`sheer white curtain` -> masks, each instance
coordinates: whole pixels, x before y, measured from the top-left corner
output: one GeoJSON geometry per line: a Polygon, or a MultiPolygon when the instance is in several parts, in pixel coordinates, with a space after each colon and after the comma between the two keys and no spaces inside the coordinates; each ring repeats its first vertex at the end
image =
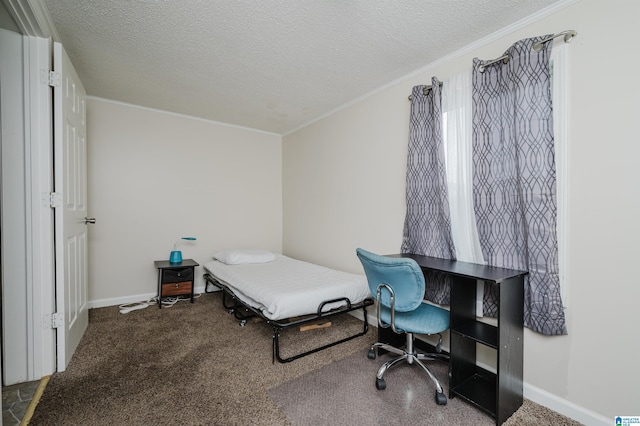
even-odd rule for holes
{"type": "MultiPolygon", "coordinates": [[[[467,70],[444,81],[442,90],[443,134],[445,153],[452,237],[455,247],[457,260],[468,262],[483,264],[484,261],[479,241],[473,204],[472,157],[472,77],[471,70],[467,70]]],[[[476,307],[477,315],[482,317],[482,304],[484,293],[484,282],[478,282],[477,288],[476,307]]]]}
{"type": "Polygon", "coordinates": [[[456,250],[457,260],[475,263],[484,263],[476,226],[476,222],[473,204],[472,155],[471,121],[472,117],[472,88],[471,71],[469,70],[450,78],[444,82],[442,90],[443,127],[449,200],[452,234],[456,250]]]}

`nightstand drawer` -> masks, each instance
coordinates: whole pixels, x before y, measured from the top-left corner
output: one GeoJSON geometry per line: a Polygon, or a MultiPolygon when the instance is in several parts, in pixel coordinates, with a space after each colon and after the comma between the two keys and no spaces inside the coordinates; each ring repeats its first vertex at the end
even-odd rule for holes
{"type": "Polygon", "coordinates": [[[187,267],[188,268],[170,269],[164,269],[162,272],[162,284],[171,283],[179,283],[187,281],[193,281],[193,268],[187,267]]]}
{"type": "Polygon", "coordinates": [[[162,284],[162,292],[161,297],[172,296],[178,295],[191,294],[192,284],[193,286],[193,281],[187,281],[183,282],[168,283],[162,284]]]}

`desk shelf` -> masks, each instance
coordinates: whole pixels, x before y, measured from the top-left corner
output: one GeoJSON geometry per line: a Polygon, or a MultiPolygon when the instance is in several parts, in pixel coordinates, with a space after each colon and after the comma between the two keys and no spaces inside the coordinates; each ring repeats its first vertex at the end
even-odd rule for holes
{"type": "Polygon", "coordinates": [[[494,349],[498,349],[498,329],[494,326],[478,321],[470,321],[463,324],[456,328],[451,330],[451,333],[455,333],[463,337],[471,339],[494,349]]]}
{"type": "Polygon", "coordinates": [[[496,386],[495,375],[487,372],[485,374],[475,373],[464,381],[451,390],[458,396],[464,399],[495,418],[497,405],[496,394],[496,386]]]}

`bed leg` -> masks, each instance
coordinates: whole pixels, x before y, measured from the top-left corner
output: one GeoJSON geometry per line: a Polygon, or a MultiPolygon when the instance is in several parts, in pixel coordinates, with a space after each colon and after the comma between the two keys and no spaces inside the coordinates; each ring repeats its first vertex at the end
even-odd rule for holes
{"type": "Polygon", "coordinates": [[[229,305],[227,302],[227,292],[225,291],[223,291],[222,303],[224,308],[228,310],[231,314],[235,310],[236,304],[234,299],[234,305],[229,305]]]}
{"type": "Polygon", "coordinates": [[[274,327],[274,333],[272,339],[272,364],[275,364],[275,360],[277,355],[279,358],[279,354],[277,354],[279,342],[278,341],[278,335],[279,337],[278,329],[274,327]]]}

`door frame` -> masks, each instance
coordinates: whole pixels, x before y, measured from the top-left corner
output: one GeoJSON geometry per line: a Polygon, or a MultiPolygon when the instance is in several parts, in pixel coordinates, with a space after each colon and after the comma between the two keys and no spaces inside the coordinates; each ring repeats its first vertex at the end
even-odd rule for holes
{"type": "Polygon", "coordinates": [[[51,315],[55,310],[55,279],[53,210],[50,206],[49,196],[53,187],[53,127],[52,91],[48,83],[48,73],[52,68],[52,42],[60,40],[43,0],[2,0],[23,35],[25,107],[25,172],[27,180],[25,194],[27,218],[26,229],[27,243],[25,280],[27,294],[25,318],[16,318],[27,323],[28,336],[27,349],[27,380],[37,380],[56,371],[56,331],[49,326],[51,315]]]}
{"type": "Polygon", "coordinates": [[[33,338],[31,344],[34,352],[29,355],[32,360],[29,380],[37,380],[56,371],[56,330],[48,326],[50,316],[55,310],[54,209],[51,208],[50,195],[53,190],[53,137],[52,130],[53,112],[52,103],[53,93],[48,83],[48,72],[51,68],[52,48],[50,39],[28,36],[25,45],[25,70],[29,72],[25,77],[25,83],[29,88],[29,96],[25,99],[29,132],[26,142],[30,154],[27,160],[30,164],[30,185],[26,189],[28,197],[27,208],[30,219],[30,237],[27,254],[28,295],[31,315],[28,319],[33,338]]]}

